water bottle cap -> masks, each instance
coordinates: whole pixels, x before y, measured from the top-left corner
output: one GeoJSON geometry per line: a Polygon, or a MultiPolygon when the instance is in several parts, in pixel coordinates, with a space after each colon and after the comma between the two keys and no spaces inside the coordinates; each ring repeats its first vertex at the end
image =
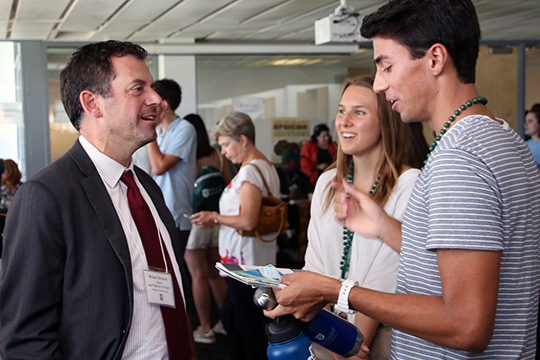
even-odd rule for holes
{"type": "Polygon", "coordinates": [[[274,344],[284,342],[293,339],[298,336],[302,334],[302,330],[301,330],[297,320],[291,315],[286,315],[266,325],[266,333],[268,342],[274,344]]]}
{"type": "Polygon", "coordinates": [[[278,305],[276,301],[275,296],[271,288],[265,287],[260,287],[256,289],[253,298],[255,305],[263,309],[268,310],[273,310],[278,305]]]}

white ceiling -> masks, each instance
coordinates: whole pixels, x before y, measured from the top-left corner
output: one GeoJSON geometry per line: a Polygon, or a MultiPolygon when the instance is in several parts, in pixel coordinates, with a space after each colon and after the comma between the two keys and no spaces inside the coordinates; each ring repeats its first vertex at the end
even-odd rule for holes
{"type": "MultiPolygon", "coordinates": [[[[0,39],[22,40],[27,39],[53,41],[85,42],[111,39],[128,40],[140,43],[166,44],[204,42],[210,43],[223,42],[240,44],[287,42],[314,44],[314,21],[327,16],[339,5],[341,1],[317,0],[105,0],[0,0],[0,39]]],[[[540,0],[473,0],[478,12],[484,40],[540,40],[540,0]]],[[[378,0],[348,0],[347,4],[357,10],[363,16],[372,12],[388,1],[378,0]]]]}

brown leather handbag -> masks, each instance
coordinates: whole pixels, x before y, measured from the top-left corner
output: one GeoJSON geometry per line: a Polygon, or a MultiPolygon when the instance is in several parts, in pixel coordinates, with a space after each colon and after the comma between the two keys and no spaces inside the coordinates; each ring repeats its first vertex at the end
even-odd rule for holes
{"type": "Polygon", "coordinates": [[[282,230],[289,228],[288,217],[288,204],[273,196],[262,173],[257,165],[250,163],[247,165],[252,165],[256,167],[257,171],[259,172],[268,191],[268,196],[262,197],[261,206],[259,213],[257,227],[253,230],[249,231],[237,229],[237,233],[243,236],[257,236],[261,241],[268,242],[274,241],[278,237],[282,230]],[[270,239],[265,239],[260,236],[275,232],[276,232],[276,235],[270,239]]]}

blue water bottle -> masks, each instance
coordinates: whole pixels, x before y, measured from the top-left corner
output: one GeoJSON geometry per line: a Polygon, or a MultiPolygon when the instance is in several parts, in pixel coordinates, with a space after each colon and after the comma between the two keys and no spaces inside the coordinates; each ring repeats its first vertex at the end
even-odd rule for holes
{"type": "MultiPolygon", "coordinates": [[[[310,322],[301,324],[291,314],[288,321],[281,326],[297,326],[310,341],[316,343],[337,354],[344,357],[349,357],[358,353],[364,340],[363,334],[358,327],[339,316],[325,309],[321,309],[310,322]]],[[[260,287],[255,291],[254,300],[255,304],[263,309],[270,310],[274,308],[278,305],[271,288],[260,287]]],[[[305,359],[300,357],[297,359],[305,359]]]]}
{"type": "Polygon", "coordinates": [[[358,327],[341,317],[325,309],[321,309],[315,316],[306,326],[302,328],[303,332],[310,340],[343,357],[349,357],[358,353],[364,340],[363,334],[358,327]]]}
{"type": "Polygon", "coordinates": [[[316,360],[313,348],[311,343],[307,336],[303,334],[297,320],[291,315],[287,315],[276,319],[272,322],[266,325],[266,334],[269,345],[267,349],[268,360],[316,360]]]}

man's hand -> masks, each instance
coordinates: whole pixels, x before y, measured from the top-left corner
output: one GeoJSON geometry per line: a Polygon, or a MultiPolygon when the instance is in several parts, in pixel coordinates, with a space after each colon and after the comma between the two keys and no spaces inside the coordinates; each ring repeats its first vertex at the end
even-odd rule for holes
{"type": "Polygon", "coordinates": [[[335,208],[336,220],[340,221],[350,230],[354,232],[359,233],[365,236],[375,237],[379,238],[384,219],[388,216],[380,206],[367,195],[356,190],[345,181],[343,181],[342,187],[333,182],[332,186],[341,190],[336,195],[335,208]]]}
{"type": "Polygon", "coordinates": [[[341,284],[339,280],[323,276],[313,272],[303,272],[284,275],[281,280],[287,287],[281,290],[274,289],[277,301],[280,305],[271,311],[265,311],[265,315],[272,318],[288,314],[292,314],[298,319],[305,321],[310,321],[329,301],[336,302],[341,284]]]}
{"type": "Polygon", "coordinates": [[[374,237],[382,240],[399,253],[401,249],[401,223],[387,215],[383,208],[372,199],[369,195],[361,193],[353,188],[344,180],[342,184],[335,182],[332,183],[332,187],[337,190],[335,201],[335,218],[351,231],[369,237],[374,237]]]}

